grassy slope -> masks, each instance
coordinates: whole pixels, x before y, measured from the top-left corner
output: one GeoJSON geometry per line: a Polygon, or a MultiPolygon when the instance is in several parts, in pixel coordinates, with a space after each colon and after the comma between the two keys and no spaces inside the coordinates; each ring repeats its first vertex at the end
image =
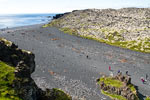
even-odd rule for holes
{"type": "MultiPolygon", "coordinates": [[[[147,38],[143,40],[138,40],[141,41],[137,43],[136,41],[123,41],[115,40],[115,36],[111,35],[115,33],[112,33],[106,35],[107,39],[107,40],[102,39],[98,38],[88,35],[78,35],[76,32],[76,30],[74,30],[67,28],[61,28],[60,30],[64,32],[65,33],[72,35],[77,35],[84,38],[98,41],[99,42],[107,43],[108,44],[114,46],[116,46],[129,49],[132,50],[145,53],[150,53],[150,41],[149,43],[150,39],[148,38],[147,38]]],[[[118,39],[122,37],[119,37],[119,34],[120,33],[116,32],[118,35],[116,36],[118,39]]]]}
{"type": "Polygon", "coordinates": [[[14,73],[15,69],[7,64],[1,61],[0,62],[0,100],[20,100],[15,91],[13,87],[12,89],[12,84],[15,79],[15,74],[14,73]]]}
{"type": "MultiPolygon", "coordinates": [[[[90,33],[90,30],[95,30],[93,29],[83,29],[83,27],[81,31],[81,29],[77,30],[79,29],[71,29],[68,27],[60,27],[60,30],[64,32],[65,33],[72,34],[70,35],[75,35],[88,39],[95,40],[99,42],[107,43],[107,44],[120,47],[125,48],[136,51],[140,52],[149,53],[150,53],[150,38],[146,37],[148,38],[140,39],[141,38],[137,39],[137,41],[134,40],[130,41],[121,41],[124,40],[122,36],[121,37],[122,31],[126,31],[124,30],[118,31],[105,28],[101,29],[99,29],[100,32],[104,32],[103,33],[105,36],[105,40],[104,38],[100,38],[92,35],[86,34],[82,35],[80,34],[79,36],[78,31],[89,33],[90,33]]],[[[63,18],[59,18],[61,19],[56,19],[54,20],[50,23],[43,26],[44,27],[49,27],[53,26],[55,27],[59,27],[59,23],[60,24],[64,21],[63,18]]],[[[70,15],[66,16],[69,17],[69,16],[70,15]]]]}

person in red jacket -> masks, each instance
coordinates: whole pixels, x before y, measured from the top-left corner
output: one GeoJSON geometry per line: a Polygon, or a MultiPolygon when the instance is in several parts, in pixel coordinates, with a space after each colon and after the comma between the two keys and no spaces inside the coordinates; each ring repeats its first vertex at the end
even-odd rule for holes
{"type": "Polygon", "coordinates": [[[144,83],[145,81],[143,77],[141,77],[141,80],[144,85],[144,83]]]}
{"type": "Polygon", "coordinates": [[[111,66],[109,66],[109,71],[111,71],[111,66]]]}

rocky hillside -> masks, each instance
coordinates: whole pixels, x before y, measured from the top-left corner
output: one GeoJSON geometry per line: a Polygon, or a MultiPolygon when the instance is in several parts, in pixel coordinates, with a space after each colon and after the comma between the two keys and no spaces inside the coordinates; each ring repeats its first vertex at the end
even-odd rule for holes
{"type": "Polygon", "coordinates": [[[48,89],[44,91],[37,87],[37,86],[34,81],[31,77],[31,74],[34,72],[35,68],[35,64],[34,59],[35,55],[32,53],[31,52],[20,49],[13,43],[2,38],[0,38],[0,100],[71,100],[71,97],[66,94],[62,91],[58,89],[48,89]]]}
{"type": "Polygon", "coordinates": [[[73,34],[80,36],[85,38],[92,39],[102,42],[109,43],[107,44],[118,46],[129,49],[143,52],[150,53],[150,8],[123,8],[118,10],[112,9],[95,9],[77,10],[70,13],[65,13],[64,16],[58,16],[58,15],[48,24],[43,27],[51,26],[60,28],[60,29],[66,33],[73,34]]]}

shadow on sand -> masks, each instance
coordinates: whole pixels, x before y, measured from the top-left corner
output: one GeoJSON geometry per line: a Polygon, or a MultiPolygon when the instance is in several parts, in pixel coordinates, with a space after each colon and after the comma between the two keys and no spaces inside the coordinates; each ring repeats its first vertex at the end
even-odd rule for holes
{"type": "Polygon", "coordinates": [[[135,85],[135,89],[136,88],[139,99],[140,100],[144,100],[146,99],[143,99],[147,97],[143,95],[137,90],[139,90],[137,85],[136,87],[135,85]]]}

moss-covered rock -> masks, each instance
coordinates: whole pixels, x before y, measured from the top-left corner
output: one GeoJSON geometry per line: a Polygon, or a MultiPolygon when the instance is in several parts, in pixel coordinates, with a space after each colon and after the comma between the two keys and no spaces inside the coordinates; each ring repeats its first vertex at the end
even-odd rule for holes
{"type": "Polygon", "coordinates": [[[46,89],[46,91],[43,91],[42,95],[43,94],[38,100],[72,100],[72,99],[69,95],[65,93],[61,90],[59,89],[54,88],[52,89],[46,89]]]}
{"type": "Polygon", "coordinates": [[[6,81],[6,84],[0,84],[0,87],[3,87],[3,91],[0,91],[1,96],[2,98],[7,97],[8,99],[15,100],[19,100],[19,98],[22,100],[36,100],[38,97],[37,92],[38,94],[38,88],[37,86],[31,77],[31,75],[34,71],[35,69],[34,54],[28,51],[19,49],[18,46],[17,46],[13,43],[12,42],[2,38],[0,40],[0,52],[1,69],[0,76],[2,75],[1,80],[2,81],[5,83],[6,81]],[[4,88],[7,87],[8,89],[4,88]],[[4,70],[5,69],[7,70],[4,70]]]}
{"type": "Polygon", "coordinates": [[[15,68],[11,66],[10,66],[7,64],[1,61],[0,62],[0,100],[21,100],[18,96],[17,92],[13,87],[13,83],[15,79],[15,73],[14,75],[15,69],[15,68]]]}
{"type": "Polygon", "coordinates": [[[119,73],[117,76],[113,77],[107,76],[109,77],[105,76],[104,76],[99,79],[98,80],[98,84],[99,84],[101,88],[101,92],[105,95],[106,95],[113,99],[122,100],[139,100],[138,96],[137,91],[133,84],[131,84],[131,78],[128,76],[123,76],[123,75],[119,73]]]}

